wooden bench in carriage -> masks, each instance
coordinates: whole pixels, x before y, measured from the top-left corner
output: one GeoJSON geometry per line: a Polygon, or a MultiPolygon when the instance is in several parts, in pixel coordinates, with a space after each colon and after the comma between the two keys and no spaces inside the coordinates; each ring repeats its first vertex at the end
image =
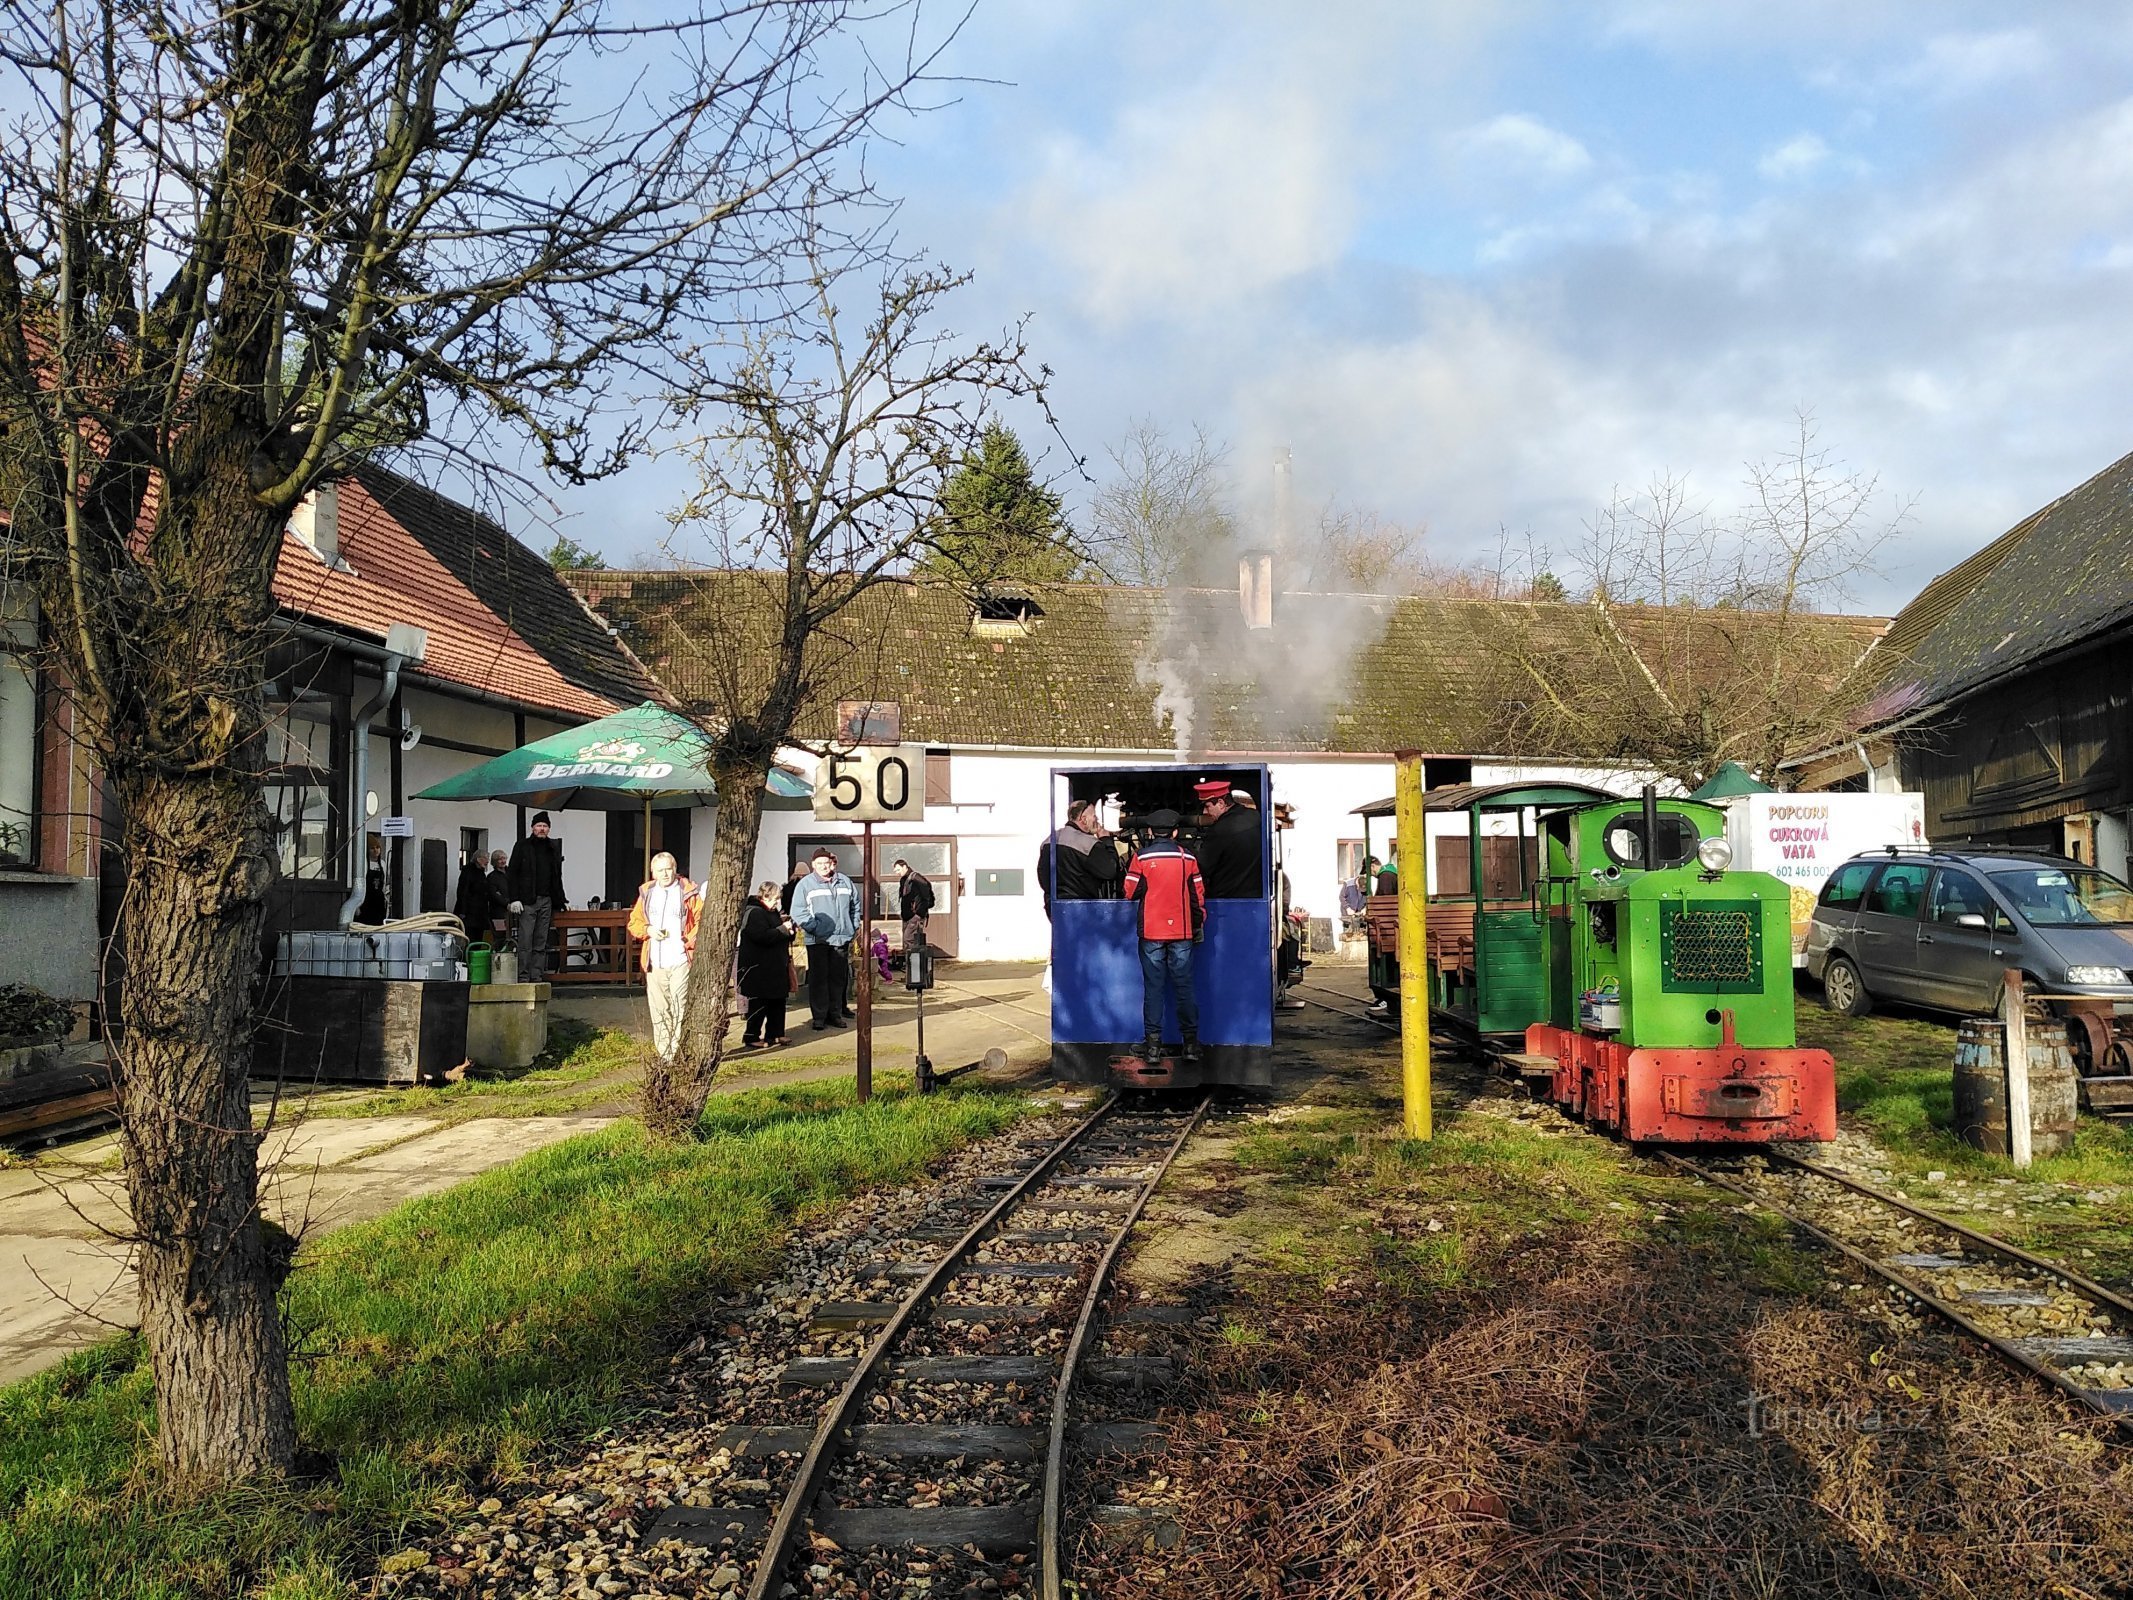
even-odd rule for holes
{"type": "MultiPolygon", "coordinates": [[[[1433,1019],[1483,1040],[1522,1041],[1524,1026],[1545,1012],[1541,950],[1549,931],[1540,909],[1538,817],[1546,811],[1613,798],[1607,791],[1576,783],[1540,782],[1450,785],[1424,793],[1425,819],[1465,813],[1465,829],[1429,834],[1430,875],[1426,938],[1433,1019]]],[[[1364,912],[1371,990],[1397,1008],[1399,998],[1398,897],[1386,894],[1371,896],[1364,912]]],[[[1389,798],[1354,810],[1363,820],[1365,854],[1391,859],[1394,800],[1389,798]],[[1373,839],[1373,824],[1386,830],[1373,839]]]]}

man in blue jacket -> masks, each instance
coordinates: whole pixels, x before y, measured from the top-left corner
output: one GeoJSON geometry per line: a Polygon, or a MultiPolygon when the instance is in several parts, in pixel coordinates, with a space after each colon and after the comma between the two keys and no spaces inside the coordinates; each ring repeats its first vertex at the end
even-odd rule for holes
{"type": "Polygon", "coordinates": [[[852,1014],[845,1008],[850,982],[849,948],[859,929],[859,906],[856,888],[838,869],[835,855],[825,847],[813,852],[810,876],[799,881],[792,903],[792,920],[804,932],[808,955],[808,988],[814,1031],[835,1026],[852,1014]]]}

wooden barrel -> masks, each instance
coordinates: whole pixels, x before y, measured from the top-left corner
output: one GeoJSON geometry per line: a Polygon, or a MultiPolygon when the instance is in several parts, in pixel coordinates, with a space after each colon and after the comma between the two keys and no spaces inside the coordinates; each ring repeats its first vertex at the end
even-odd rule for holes
{"type": "MultiPolygon", "coordinates": [[[[2004,1031],[1998,1020],[1970,1017],[1959,1024],[1953,1078],[1955,1131],[1968,1145],[2002,1157],[2010,1154],[2004,1068],[2004,1031]]],[[[2031,1017],[2026,1025],[2032,1154],[2055,1154],[2072,1146],[2079,1086],[2064,1021],[2031,1017]]]]}

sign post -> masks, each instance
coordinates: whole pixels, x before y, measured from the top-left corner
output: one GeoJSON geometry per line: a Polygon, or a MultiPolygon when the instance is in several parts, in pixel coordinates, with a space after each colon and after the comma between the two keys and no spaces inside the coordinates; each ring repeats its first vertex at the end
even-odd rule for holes
{"type": "MultiPolygon", "coordinates": [[[[856,1098],[863,1103],[871,1097],[874,976],[870,927],[875,885],[874,824],[880,821],[923,821],[925,752],[921,745],[862,746],[826,754],[817,769],[813,794],[813,816],[820,821],[860,823],[862,860],[858,927],[851,956],[860,963],[857,978],[856,1098]]],[[[877,718],[884,708],[872,707],[877,718]]]]}
{"type": "Polygon", "coordinates": [[[1403,1078],[1404,1128],[1408,1137],[1426,1141],[1432,1138],[1430,1030],[1430,976],[1427,960],[1427,859],[1422,757],[1417,751],[1396,752],[1396,855],[1398,887],[1398,941],[1403,1078]]]}
{"type": "Polygon", "coordinates": [[[865,947],[857,952],[856,1100],[863,1104],[870,1100],[872,1081],[872,1043],[874,972],[869,925],[874,893],[874,869],[873,822],[869,820],[862,825],[862,880],[860,890],[859,930],[854,942],[865,947]]]}

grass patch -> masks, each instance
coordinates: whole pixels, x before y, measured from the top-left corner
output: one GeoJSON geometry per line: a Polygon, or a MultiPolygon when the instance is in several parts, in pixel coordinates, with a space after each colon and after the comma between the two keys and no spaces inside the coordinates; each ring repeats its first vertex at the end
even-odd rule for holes
{"type": "MultiPolygon", "coordinates": [[[[2015,1171],[2009,1162],[1965,1145],[1953,1132],[1954,1029],[1946,1023],[1901,1016],[1838,1017],[1802,995],[1797,1002],[1799,1043],[1829,1050],[1836,1059],[1839,1111],[1865,1128],[1890,1154],[1895,1169],[1912,1177],[1936,1169],[1972,1176],[2007,1176],[2015,1171]]],[[[2133,1185],[2133,1128],[2083,1116],[2070,1152],[2039,1157],[2024,1176],[2026,1181],[2080,1185],[2133,1185]]]]}
{"type": "Polygon", "coordinates": [[[547,1047],[529,1068],[494,1072],[476,1067],[461,1082],[435,1087],[399,1089],[299,1103],[302,1116],[339,1119],[418,1115],[449,1125],[478,1118],[571,1115],[602,1104],[633,1101],[641,1073],[639,1042],[617,1029],[595,1029],[577,1021],[559,1018],[552,1024],[547,1047]]]}
{"type": "Polygon", "coordinates": [[[707,1296],[756,1281],[772,1263],[791,1226],[872,1185],[912,1181],[947,1150],[1003,1129],[1029,1107],[1020,1094],[973,1089],[919,1098],[887,1074],[873,1102],[861,1108],[840,1080],[740,1092],[712,1101],[699,1143],[661,1147],[631,1121],[565,1141],[309,1246],[287,1290],[287,1317],[300,1342],[295,1388],[304,1443],[338,1458],[336,1475],[316,1485],[255,1488],[181,1507],[159,1494],[151,1464],[152,1392],[136,1340],[116,1340],[0,1393],[0,1595],[56,1600],[170,1600],[261,1595],[286,1600],[341,1594],[343,1581],[463,1495],[486,1472],[510,1472],[538,1451],[612,1421],[626,1410],[635,1385],[707,1296]]]}

